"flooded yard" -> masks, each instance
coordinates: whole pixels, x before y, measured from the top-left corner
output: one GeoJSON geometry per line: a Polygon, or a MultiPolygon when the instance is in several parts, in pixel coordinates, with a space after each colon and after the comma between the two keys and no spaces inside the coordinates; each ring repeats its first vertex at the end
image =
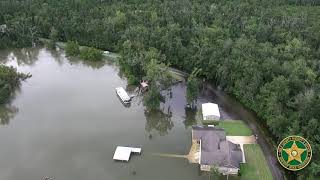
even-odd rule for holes
{"type": "MultiPolygon", "coordinates": [[[[43,48],[21,49],[1,51],[0,56],[1,62],[17,67],[18,71],[31,73],[32,77],[23,82],[20,89],[10,104],[1,108],[0,145],[0,180],[39,180],[45,176],[53,177],[58,180],[101,179],[119,180],[134,179],[205,179],[200,176],[196,165],[189,164],[187,160],[172,158],[163,158],[152,155],[152,153],[167,153],[186,154],[189,150],[191,132],[184,126],[184,103],[172,103],[172,117],[163,117],[162,113],[156,114],[149,114],[145,111],[140,99],[134,99],[130,108],[124,107],[115,94],[115,88],[119,86],[127,87],[126,80],[120,77],[118,68],[114,64],[100,63],[85,63],[77,59],[69,59],[61,52],[51,52],[43,48]],[[133,156],[129,163],[119,163],[112,160],[113,154],[117,145],[126,145],[139,146],[143,148],[142,156],[133,156]]],[[[174,94],[173,100],[182,98],[179,102],[185,101],[183,94],[174,94]]],[[[177,86],[178,91],[183,91],[183,87],[177,86]]]]}
{"type": "MultiPolygon", "coordinates": [[[[120,86],[127,87],[127,82],[121,75],[117,66],[113,62],[91,63],[72,58],[67,58],[62,51],[52,52],[44,48],[34,48],[30,49],[15,49],[0,51],[0,61],[5,64],[15,66],[20,72],[31,73],[32,77],[23,82],[10,103],[0,108],[1,123],[0,128],[0,180],[39,180],[44,177],[52,177],[58,180],[77,180],[82,179],[107,180],[157,180],[170,179],[196,180],[209,179],[209,176],[201,176],[197,164],[190,164],[186,158],[168,158],[154,155],[155,153],[188,154],[191,144],[191,132],[190,127],[193,123],[193,116],[184,109],[186,104],[185,93],[185,85],[181,83],[172,87],[172,99],[168,95],[166,103],[162,105],[162,111],[152,113],[145,111],[141,97],[134,98],[130,107],[123,106],[115,92],[115,88],[120,86]],[[112,158],[117,145],[142,147],[142,155],[132,155],[129,163],[114,162],[112,158]]],[[[219,96],[211,96],[204,94],[199,99],[198,103],[212,101],[222,105],[221,110],[222,118],[227,119],[238,118],[236,112],[228,107],[219,96]]]]}

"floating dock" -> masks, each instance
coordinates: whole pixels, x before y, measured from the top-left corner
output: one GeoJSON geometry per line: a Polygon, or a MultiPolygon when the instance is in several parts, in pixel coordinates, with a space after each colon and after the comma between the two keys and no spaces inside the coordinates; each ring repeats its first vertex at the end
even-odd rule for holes
{"type": "Polygon", "coordinates": [[[137,153],[141,154],[141,148],[127,147],[121,146],[117,146],[117,147],[114,154],[113,159],[115,160],[124,161],[128,162],[130,158],[132,152],[133,153],[137,153]]]}
{"type": "Polygon", "coordinates": [[[119,87],[117,87],[116,89],[115,87],[117,95],[120,97],[121,101],[125,104],[129,104],[131,100],[130,96],[128,94],[124,89],[125,88],[119,87]]]}

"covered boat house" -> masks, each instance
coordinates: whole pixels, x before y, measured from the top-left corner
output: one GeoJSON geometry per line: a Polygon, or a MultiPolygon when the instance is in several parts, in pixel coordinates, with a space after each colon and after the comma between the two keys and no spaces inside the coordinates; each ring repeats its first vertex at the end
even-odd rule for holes
{"type": "Polygon", "coordinates": [[[125,88],[119,87],[117,87],[116,90],[116,92],[119,97],[124,104],[129,104],[131,100],[130,96],[128,94],[124,89],[125,88]]]}
{"type": "Polygon", "coordinates": [[[220,113],[218,105],[213,103],[206,103],[202,104],[202,110],[203,120],[205,121],[212,120],[210,121],[215,121],[220,120],[220,113]]]}
{"type": "Polygon", "coordinates": [[[141,148],[128,147],[122,146],[117,146],[117,147],[114,154],[113,159],[119,161],[124,161],[128,162],[130,158],[131,154],[132,153],[136,153],[140,154],[141,152],[141,148]]]}

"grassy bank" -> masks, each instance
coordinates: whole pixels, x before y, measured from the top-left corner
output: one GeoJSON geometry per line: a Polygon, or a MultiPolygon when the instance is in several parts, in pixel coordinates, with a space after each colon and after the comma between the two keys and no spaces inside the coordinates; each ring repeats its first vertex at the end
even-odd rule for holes
{"type": "Polygon", "coordinates": [[[216,126],[225,129],[227,137],[228,136],[248,136],[252,135],[252,131],[249,128],[243,121],[237,120],[236,121],[232,120],[228,120],[226,121],[222,121],[218,123],[220,124],[216,126]]]}
{"type": "Polygon", "coordinates": [[[265,158],[261,149],[259,145],[255,144],[250,144],[252,145],[244,145],[245,156],[246,158],[246,163],[241,165],[241,179],[246,180],[254,180],[258,179],[263,180],[273,180],[272,175],[265,158]]]}

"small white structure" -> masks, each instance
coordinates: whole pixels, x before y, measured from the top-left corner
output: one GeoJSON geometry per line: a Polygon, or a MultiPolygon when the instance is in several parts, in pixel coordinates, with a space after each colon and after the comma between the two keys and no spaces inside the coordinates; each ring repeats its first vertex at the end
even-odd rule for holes
{"type": "Polygon", "coordinates": [[[202,110],[203,120],[220,120],[220,114],[218,105],[213,103],[204,103],[206,104],[202,104],[202,110]]]}
{"type": "Polygon", "coordinates": [[[102,52],[107,55],[110,54],[110,53],[111,52],[107,51],[102,52]]]}
{"type": "Polygon", "coordinates": [[[125,88],[119,87],[117,87],[116,90],[117,95],[119,96],[123,103],[128,104],[129,104],[131,99],[130,97],[124,89],[125,88]]]}
{"type": "Polygon", "coordinates": [[[128,162],[130,158],[132,152],[133,153],[139,153],[140,155],[141,151],[141,148],[126,147],[122,146],[117,146],[116,150],[113,157],[114,160],[125,161],[127,161],[128,162]]]}

